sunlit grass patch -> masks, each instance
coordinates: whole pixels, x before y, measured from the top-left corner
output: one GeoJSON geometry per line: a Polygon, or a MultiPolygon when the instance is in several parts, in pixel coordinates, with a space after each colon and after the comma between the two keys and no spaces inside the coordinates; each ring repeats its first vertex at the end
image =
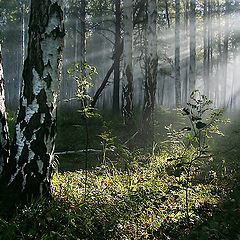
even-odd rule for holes
{"type": "MultiPolygon", "coordinates": [[[[132,164],[130,170],[125,171],[117,169],[113,166],[102,167],[91,171],[80,171],[74,172],[56,173],[53,178],[54,196],[58,199],[62,199],[69,203],[69,207],[78,211],[84,206],[88,206],[85,211],[92,210],[87,214],[90,219],[94,218],[94,221],[90,220],[91,224],[88,223],[88,227],[94,229],[96,221],[100,222],[106,231],[107,236],[111,236],[112,232],[124,239],[128,239],[128,237],[133,235],[135,240],[143,237],[147,239],[152,239],[160,234],[172,234],[170,230],[174,230],[175,234],[184,234],[192,226],[188,226],[186,222],[186,213],[184,195],[185,193],[177,177],[168,175],[166,169],[170,164],[165,157],[155,156],[150,158],[148,165],[142,166],[136,162],[132,164]]],[[[203,214],[207,217],[211,215],[211,211],[203,206],[218,204],[219,196],[212,193],[216,183],[209,183],[207,184],[198,184],[194,186],[190,186],[189,193],[189,211],[191,223],[193,225],[200,221],[203,214]]]]}

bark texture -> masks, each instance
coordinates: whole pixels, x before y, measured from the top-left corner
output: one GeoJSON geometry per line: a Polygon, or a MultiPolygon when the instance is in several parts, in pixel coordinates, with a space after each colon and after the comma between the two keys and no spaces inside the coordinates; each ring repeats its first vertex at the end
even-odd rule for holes
{"type": "Polygon", "coordinates": [[[203,38],[204,42],[204,48],[203,65],[203,70],[204,88],[205,94],[209,93],[208,92],[208,88],[209,74],[209,70],[208,53],[208,20],[207,15],[208,17],[208,10],[207,0],[204,0],[204,17],[203,15],[204,21],[204,34],[203,38]]]}
{"type": "Polygon", "coordinates": [[[227,79],[228,63],[228,59],[229,41],[229,36],[230,14],[230,10],[231,2],[228,0],[226,0],[225,5],[225,16],[224,35],[224,39],[222,56],[223,60],[221,61],[223,62],[222,69],[222,99],[221,104],[224,108],[226,104],[226,90],[227,84],[226,86],[227,79]]]}
{"type": "Polygon", "coordinates": [[[132,60],[133,38],[133,11],[132,0],[124,0],[124,6],[123,10],[124,20],[124,50],[123,48],[124,54],[123,52],[124,58],[124,69],[123,90],[123,114],[125,122],[125,123],[129,123],[127,122],[132,119],[133,113],[133,67],[132,60]]]}
{"type": "Polygon", "coordinates": [[[195,89],[196,75],[196,15],[196,0],[190,0],[190,54],[189,79],[189,90],[190,92],[194,90],[195,89]]]}
{"type": "Polygon", "coordinates": [[[184,68],[183,75],[184,73],[183,80],[183,101],[184,105],[187,101],[188,97],[188,92],[189,74],[189,37],[188,39],[189,31],[189,0],[186,0],[184,3],[184,36],[185,34],[184,49],[185,54],[184,57],[184,68]]]}
{"type": "Polygon", "coordinates": [[[29,35],[28,52],[23,71],[23,82],[21,91],[20,104],[16,124],[15,135],[8,165],[4,175],[4,180],[12,194],[21,200],[28,201],[50,193],[50,184],[52,168],[52,161],[54,157],[55,138],[56,116],[57,99],[59,92],[62,64],[62,57],[64,30],[63,23],[63,12],[58,0],[32,0],[29,27],[29,35]]]}
{"type": "Polygon", "coordinates": [[[145,88],[143,114],[143,134],[148,140],[153,140],[154,129],[153,124],[153,114],[155,102],[156,85],[157,73],[158,60],[157,51],[157,44],[156,23],[157,11],[156,0],[148,0],[148,13],[147,36],[147,46],[146,67],[145,88]]]}
{"type": "Polygon", "coordinates": [[[4,84],[3,65],[2,61],[1,42],[0,45],[0,175],[2,174],[3,168],[7,163],[9,155],[9,138],[7,122],[6,110],[5,103],[5,91],[4,84]]]}
{"type": "Polygon", "coordinates": [[[117,53],[119,48],[120,48],[121,42],[121,1],[119,0],[115,0],[115,43],[115,51],[114,56],[115,60],[114,71],[114,76],[113,95],[113,112],[118,113],[119,111],[119,96],[120,78],[120,57],[117,53]]]}
{"type": "Polygon", "coordinates": [[[176,0],[175,3],[175,88],[176,106],[179,107],[180,107],[181,103],[181,89],[180,70],[180,0],[176,0]]]}
{"type": "Polygon", "coordinates": [[[85,0],[81,0],[81,4],[80,19],[80,25],[81,23],[80,30],[81,34],[80,43],[80,48],[81,64],[82,66],[85,62],[86,64],[86,50],[87,46],[86,39],[86,2],[85,0]]]}

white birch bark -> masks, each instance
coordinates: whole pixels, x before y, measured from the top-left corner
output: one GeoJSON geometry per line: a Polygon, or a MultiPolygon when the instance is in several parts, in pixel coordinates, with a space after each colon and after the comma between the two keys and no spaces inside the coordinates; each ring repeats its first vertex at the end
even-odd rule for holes
{"type": "Polygon", "coordinates": [[[62,57],[64,30],[63,23],[63,13],[60,1],[52,0],[32,0],[29,27],[29,35],[28,52],[23,71],[23,82],[21,91],[20,104],[16,124],[16,128],[8,166],[4,175],[5,181],[9,189],[19,199],[29,200],[33,197],[35,198],[39,197],[43,194],[47,195],[50,191],[51,165],[54,157],[55,137],[56,117],[57,99],[59,92],[62,64],[62,57]]]}
{"type": "Polygon", "coordinates": [[[6,164],[8,160],[9,154],[9,136],[8,129],[6,112],[5,101],[5,92],[4,83],[3,66],[2,59],[1,42],[0,44],[0,176],[2,173],[3,169],[6,164]]]}

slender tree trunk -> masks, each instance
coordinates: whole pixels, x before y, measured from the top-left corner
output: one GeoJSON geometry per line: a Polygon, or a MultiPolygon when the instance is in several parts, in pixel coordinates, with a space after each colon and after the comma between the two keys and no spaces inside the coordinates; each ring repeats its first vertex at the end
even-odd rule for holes
{"type": "Polygon", "coordinates": [[[168,0],[165,0],[165,4],[166,16],[168,27],[169,29],[170,27],[170,20],[169,13],[168,0]]]}
{"type": "Polygon", "coordinates": [[[194,90],[195,89],[196,75],[196,15],[195,11],[196,7],[196,0],[190,0],[190,57],[189,76],[189,88],[190,92],[194,90]]]}
{"type": "Polygon", "coordinates": [[[6,112],[5,101],[5,92],[4,83],[3,66],[2,59],[1,42],[0,45],[0,175],[2,174],[3,168],[7,164],[9,156],[9,136],[8,129],[6,112]]]}
{"type": "Polygon", "coordinates": [[[222,61],[222,48],[221,39],[222,35],[221,26],[221,13],[220,4],[219,0],[217,0],[217,24],[218,28],[217,45],[217,51],[218,49],[217,63],[216,77],[215,86],[215,101],[217,105],[220,105],[220,89],[222,81],[221,67],[222,61]]]}
{"type": "Polygon", "coordinates": [[[62,64],[62,57],[64,30],[63,23],[63,12],[60,4],[54,0],[32,0],[30,17],[29,30],[28,53],[24,64],[23,77],[23,81],[20,100],[20,105],[16,122],[15,136],[13,140],[10,157],[3,174],[3,182],[8,185],[9,196],[16,200],[29,201],[40,197],[43,195],[49,195],[52,169],[52,162],[54,157],[57,99],[59,92],[62,64]]]}
{"type": "Polygon", "coordinates": [[[180,107],[181,103],[181,90],[180,71],[180,0],[175,0],[175,87],[176,105],[178,107],[180,107]]]}
{"type": "Polygon", "coordinates": [[[133,49],[133,11],[132,0],[124,0],[124,6],[123,10],[124,16],[124,47],[123,51],[124,63],[124,69],[123,90],[123,114],[125,123],[129,123],[129,121],[131,121],[133,114],[133,65],[132,61],[133,49]]]}
{"type": "Polygon", "coordinates": [[[118,57],[118,54],[116,54],[118,50],[120,47],[121,35],[120,30],[121,32],[121,4],[120,0],[115,0],[115,12],[116,16],[115,21],[115,52],[114,56],[116,64],[114,66],[114,77],[113,96],[113,112],[118,113],[120,109],[119,108],[119,96],[120,78],[120,57],[118,57]]]}
{"type": "Polygon", "coordinates": [[[237,85],[238,77],[237,73],[239,72],[238,68],[239,64],[238,66],[239,63],[237,54],[236,54],[238,49],[237,46],[233,46],[233,73],[232,80],[231,91],[230,102],[229,106],[232,111],[234,108],[236,97],[236,92],[234,88],[237,85]]]}
{"type": "Polygon", "coordinates": [[[146,69],[145,89],[144,94],[143,118],[143,135],[145,135],[147,139],[153,141],[154,134],[153,117],[154,108],[155,102],[156,84],[157,74],[158,61],[157,50],[157,40],[156,27],[157,9],[156,0],[148,0],[148,15],[147,34],[147,38],[148,42],[147,46],[146,69]]]}
{"type": "Polygon", "coordinates": [[[86,40],[86,0],[81,0],[80,20],[80,52],[81,61],[80,62],[82,66],[85,62],[86,64],[86,49],[87,45],[86,40]]]}
{"type": "Polygon", "coordinates": [[[78,37],[78,31],[79,25],[78,14],[76,14],[75,27],[75,37],[74,42],[75,40],[74,45],[74,61],[77,62],[78,62],[79,57],[78,54],[79,50],[78,49],[78,40],[79,42],[78,37]]]}
{"type": "Polygon", "coordinates": [[[230,1],[228,0],[226,0],[225,5],[225,18],[224,35],[223,52],[223,63],[222,68],[223,72],[222,87],[222,105],[225,106],[226,104],[226,97],[227,75],[228,65],[228,54],[229,36],[229,9],[230,1]]]}
{"type": "Polygon", "coordinates": [[[188,91],[189,73],[189,36],[189,0],[185,0],[187,1],[184,1],[184,27],[185,39],[184,43],[185,55],[184,60],[185,58],[184,65],[184,72],[183,89],[184,103],[186,103],[188,98],[188,91]]]}
{"type": "Polygon", "coordinates": [[[204,88],[204,92],[207,96],[208,90],[209,72],[208,52],[208,20],[207,18],[208,12],[207,8],[208,9],[207,1],[210,1],[208,0],[204,0],[204,14],[203,16],[204,20],[204,24],[203,29],[204,27],[204,47],[203,64],[203,72],[204,88]]]}
{"type": "Polygon", "coordinates": [[[208,0],[208,42],[207,46],[208,50],[207,53],[208,53],[207,57],[208,69],[207,67],[208,73],[207,72],[208,76],[207,87],[206,95],[210,98],[212,91],[210,93],[210,87],[212,84],[211,78],[212,78],[213,65],[212,60],[213,56],[212,43],[212,1],[210,0],[208,0]]]}
{"type": "MultiPolygon", "coordinates": [[[[102,83],[96,92],[91,103],[91,106],[94,107],[97,102],[98,99],[107,84],[112,73],[114,71],[115,65],[117,65],[120,58],[122,54],[123,50],[123,41],[120,42],[120,47],[114,52],[113,57],[114,61],[112,65],[108,71],[107,72],[102,83]]],[[[145,7],[146,3],[147,0],[141,0],[143,1],[139,1],[134,7],[133,11],[133,15],[134,15],[139,11],[141,12],[144,7],[145,7]]],[[[138,23],[138,19],[134,17],[133,22],[133,27],[138,23]]]]}

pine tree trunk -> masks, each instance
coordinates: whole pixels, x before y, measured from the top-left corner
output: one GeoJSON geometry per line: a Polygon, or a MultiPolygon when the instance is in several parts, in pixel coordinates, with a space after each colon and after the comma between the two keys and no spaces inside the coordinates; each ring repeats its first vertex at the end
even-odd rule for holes
{"type": "Polygon", "coordinates": [[[130,121],[131,121],[133,114],[133,65],[132,61],[133,35],[133,11],[132,0],[124,0],[124,6],[123,10],[124,18],[124,47],[123,49],[124,67],[123,92],[123,102],[122,106],[123,110],[123,114],[124,120],[126,124],[130,121]]]}
{"type": "Polygon", "coordinates": [[[175,3],[175,88],[176,102],[176,106],[179,107],[180,107],[181,103],[181,90],[180,71],[180,0],[176,0],[175,3]]]}
{"type": "Polygon", "coordinates": [[[7,164],[9,156],[9,136],[8,129],[6,112],[5,101],[5,91],[4,84],[3,65],[2,61],[1,42],[0,45],[0,174],[1,176],[4,167],[7,164]]]}
{"type": "Polygon", "coordinates": [[[56,117],[57,99],[59,92],[62,64],[62,57],[64,30],[63,23],[63,12],[60,4],[54,0],[32,0],[29,27],[28,55],[25,61],[23,73],[23,81],[20,100],[20,105],[16,122],[15,136],[13,140],[9,161],[3,174],[3,179],[8,188],[12,197],[19,200],[28,201],[41,197],[43,195],[49,195],[52,169],[52,163],[54,156],[55,139],[56,117]]]}
{"type": "Polygon", "coordinates": [[[156,25],[157,11],[156,0],[148,0],[148,15],[147,34],[147,38],[148,42],[147,46],[146,67],[145,88],[144,95],[143,118],[143,135],[145,135],[146,139],[153,141],[154,131],[153,120],[153,116],[155,101],[156,86],[157,72],[158,63],[157,48],[157,42],[156,25]]]}

